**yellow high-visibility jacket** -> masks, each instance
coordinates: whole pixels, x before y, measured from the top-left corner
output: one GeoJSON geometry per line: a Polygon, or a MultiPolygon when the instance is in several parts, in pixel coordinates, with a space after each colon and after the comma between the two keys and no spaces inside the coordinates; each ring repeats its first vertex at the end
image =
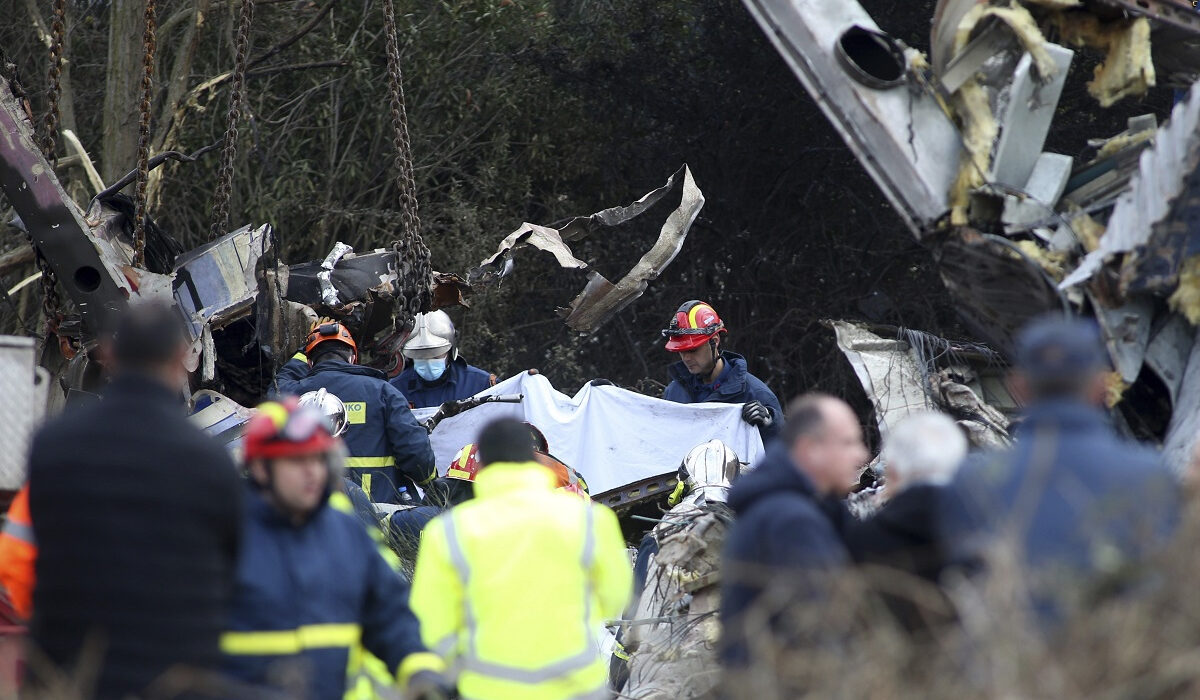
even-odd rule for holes
{"type": "Polygon", "coordinates": [[[602,658],[598,643],[604,619],[617,618],[628,602],[632,586],[632,572],[617,518],[610,509],[556,489],[555,474],[538,463],[494,463],[481,470],[475,481],[476,499],[455,507],[433,520],[423,531],[409,604],[420,620],[422,641],[445,659],[456,679],[461,697],[472,700],[564,700],[571,698],[606,697],[607,659],[602,658]]]}

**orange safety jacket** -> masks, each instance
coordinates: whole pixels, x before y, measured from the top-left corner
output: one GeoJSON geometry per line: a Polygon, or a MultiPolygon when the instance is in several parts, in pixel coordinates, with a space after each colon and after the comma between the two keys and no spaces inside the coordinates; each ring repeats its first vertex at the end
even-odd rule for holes
{"type": "Polygon", "coordinates": [[[6,591],[15,611],[24,619],[30,619],[32,612],[32,599],[35,580],[35,562],[37,553],[29,507],[29,488],[27,482],[18,493],[10,505],[5,523],[0,533],[0,582],[6,591]]]}

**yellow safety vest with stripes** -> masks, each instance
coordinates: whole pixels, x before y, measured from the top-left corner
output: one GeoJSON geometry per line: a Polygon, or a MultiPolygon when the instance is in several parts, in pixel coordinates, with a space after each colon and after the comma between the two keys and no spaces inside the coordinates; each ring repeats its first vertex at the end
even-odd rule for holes
{"type": "Polygon", "coordinates": [[[423,531],[409,604],[420,620],[423,643],[444,657],[464,699],[564,700],[570,698],[606,697],[607,664],[599,647],[604,621],[618,616],[629,600],[633,576],[616,516],[609,509],[556,489],[556,476],[547,468],[534,462],[491,464],[480,471],[475,482],[476,498],[437,517],[423,531]]]}

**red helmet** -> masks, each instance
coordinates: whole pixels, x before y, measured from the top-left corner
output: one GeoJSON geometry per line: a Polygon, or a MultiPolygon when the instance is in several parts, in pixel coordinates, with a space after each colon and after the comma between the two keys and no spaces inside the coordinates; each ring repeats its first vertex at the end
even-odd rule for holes
{"type": "Polygon", "coordinates": [[[691,300],[680,306],[670,323],[668,328],[662,331],[662,335],[668,339],[665,347],[668,352],[680,352],[694,349],[706,344],[719,333],[726,333],[727,331],[721,319],[710,304],[697,300],[691,300]]]}
{"type": "Polygon", "coordinates": [[[244,455],[246,460],[290,457],[328,452],[335,444],[335,438],[330,434],[325,417],[312,407],[301,407],[294,396],[279,402],[267,402],[260,405],[248,424],[244,438],[244,455]]]}
{"type": "Polygon", "coordinates": [[[451,464],[446,474],[447,478],[459,479],[473,482],[482,465],[478,459],[478,446],[472,443],[463,447],[451,464]]]}
{"type": "Polygon", "coordinates": [[[350,347],[357,359],[357,345],[346,326],[330,319],[323,319],[313,324],[306,339],[304,350],[305,355],[311,356],[314,349],[323,342],[339,342],[350,347]]]}

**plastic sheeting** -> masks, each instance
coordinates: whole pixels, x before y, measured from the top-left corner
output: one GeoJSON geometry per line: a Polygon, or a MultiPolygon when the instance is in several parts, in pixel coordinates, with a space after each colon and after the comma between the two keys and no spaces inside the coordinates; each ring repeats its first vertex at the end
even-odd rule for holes
{"type": "MultiPolygon", "coordinates": [[[[441,422],[430,436],[440,474],[444,472],[464,445],[473,442],[484,424],[504,415],[531,422],[545,434],[552,454],[584,475],[593,496],[627,484],[675,470],[692,447],[711,439],[720,439],[730,446],[743,462],[755,462],[764,449],[757,429],[741,420],[741,404],[677,404],[612,386],[585,385],[573,398],[556,390],[545,376],[523,373],[499,383],[481,394],[525,394],[521,404],[484,404],[441,422]]],[[[419,421],[435,413],[435,408],[414,410],[419,421]]]]}

